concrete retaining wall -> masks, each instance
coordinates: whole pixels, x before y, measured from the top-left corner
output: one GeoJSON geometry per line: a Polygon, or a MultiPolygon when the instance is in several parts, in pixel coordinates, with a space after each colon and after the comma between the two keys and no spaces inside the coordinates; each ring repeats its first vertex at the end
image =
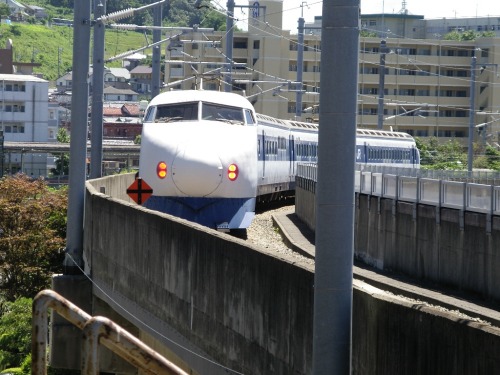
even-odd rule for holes
{"type": "MultiPolygon", "coordinates": [[[[356,194],[355,237],[355,256],[368,264],[381,269],[402,273],[415,278],[437,283],[461,290],[479,294],[487,299],[500,301],[500,256],[500,217],[485,214],[411,203],[361,194],[356,194]]],[[[296,214],[314,230],[314,212],[308,206],[315,206],[315,195],[311,188],[299,186],[296,190],[296,214]]]]}
{"type": "MultiPolygon", "coordinates": [[[[310,266],[274,256],[261,249],[249,247],[241,240],[101,194],[88,183],[85,213],[85,254],[93,279],[102,285],[112,296],[119,295],[148,310],[148,322],[158,318],[167,323],[218,363],[245,374],[312,374],[312,343],[314,270],[310,266]]],[[[478,324],[466,318],[398,298],[355,280],[354,296],[352,373],[361,375],[390,374],[465,374],[470,375],[492,373],[500,367],[500,329],[478,324]]],[[[175,353],[179,349],[167,339],[159,340],[175,353]]],[[[209,373],[199,368],[194,369],[201,373],[209,373]]],[[[218,374],[228,373],[221,367],[218,374]]],[[[103,293],[95,290],[95,296],[103,293]]]]}

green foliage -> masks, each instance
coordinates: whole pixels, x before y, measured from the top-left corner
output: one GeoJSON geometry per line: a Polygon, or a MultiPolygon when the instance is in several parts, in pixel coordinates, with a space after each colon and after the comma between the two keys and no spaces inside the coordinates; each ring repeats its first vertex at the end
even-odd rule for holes
{"type": "Polygon", "coordinates": [[[360,35],[362,37],[376,37],[379,35],[375,32],[366,30],[361,30],[360,35]]]}
{"type": "Polygon", "coordinates": [[[448,170],[465,170],[467,167],[467,155],[461,143],[457,140],[451,140],[440,144],[437,137],[433,137],[423,140],[419,138],[415,138],[417,146],[420,152],[421,162],[421,167],[425,169],[448,170]]]}
{"type": "Polygon", "coordinates": [[[1,3],[0,6],[0,19],[8,17],[10,14],[11,13],[10,10],[9,6],[5,3],[1,3]]]}
{"type": "MultiPolygon", "coordinates": [[[[11,367],[17,367],[21,366],[23,362],[30,352],[31,348],[31,331],[32,309],[32,300],[28,298],[21,298],[13,302],[6,302],[2,305],[0,315],[0,368],[5,369],[11,367]]],[[[17,373],[22,373],[20,369],[10,369],[18,371],[17,373]]]]}
{"type": "Polygon", "coordinates": [[[486,146],[484,151],[484,155],[479,156],[475,158],[474,163],[474,168],[485,169],[500,171],[500,151],[491,146],[486,146]]]}
{"type": "Polygon", "coordinates": [[[65,243],[65,225],[67,206],[67,190],[59,190],[49,189],[43,179],[34,180],[22,174],[1,178],[0,183],[0,255],[0,293],[6,300],[11,301],[21,297],[33,297],[39,291],[50,287],[50,279],[53,273],[61,273],[64,254],[62,250],[65,243]]]}
{"type": "MultiPolygon", "coordinates": [[[[14,60],[20,62],[32,62],[40,63],[41,67],[35,67],[33,72],[42,74],[44,79],[53,81],[72,69],[73,60],[73,28],[64,26],[54,26],[50,27],[43,25],[21,24],[8,25],[2,24],[0,28],[0,45],[5,46],[8,38],[13,40],[14,60]]],[[[145,45],[145,39],[142,33],[132,31],[110,30],[105,33],[105,55],[106,59],[127,51],[134,50],[145,45]]],[[[106,66],[121,66],[121,61],[114,61],[106,66]]],[[[145,54],[152,51],[145,50],[145,54]]]]}
{"type": "MultiPolygon", "coordinates": [[[[3,370],[5,371],[0,372],[0,375],[4,374],[13,375],[23,375],[24,373],[22,369],[23,368],[14,367],[16,368],[10,368],[3,370]]],[[[27,373],[25,374],[30,374],[28,373],[27,373]]]]}
{"type": "MultiPolygon", "coordinates": [[[[64,26],[50,26],[30,24],[32,22],[26,24],[0,25],[0,45],[5,46],[7,39],[12,39],[15,53],[14,60],[20,62],[33,62],[40,63],[41,67],[35,67],[33,72],[42,74],[43,78],[53,82],[65,73],[71,71],[73,62],[73,28],[64,26]]],[[[190,27],[196,25],[217,30],[225,30],[226,22],[224,15],[206,7],[199,9],[195,8],[193,0],[172,0],[164,5],[163,16],[163,24],[190,27]]],[[[105,60],[125,52],[135,50],[147,44],[143,32],[106,29],[105,36],[105,60]]],[[[45,8],[50,20],[57,18],[73,19],[74,0],[27,0],[26,3],[40,6],[45,8]]],[[[110,13],[129,8],[136,8],[152,3],[146,0],[106,0],[106,13],[110,13]]],[[[122,22],[140,25],[153,25],[153,9],[147,11],[140,12],[122,22]]],[[[122,61],[118,60],[105,64],[110,67],[120,67],[122,61]]],[[[147,49],[142,52],[148,55],[152,53],[151,49],[147,49]]],[[[148,31],[151,35],[153,31],[148,31]]]]}
{"type": "Polygon", "coordinates": [[[495,37],[495,33],[491,31],[479,32],[475,32],[472,30],[467,30],[462,32],[454,31],[453,31],[445,35],[444,35],[443,39],[445,40],[466,41],[472,41],[478,39],[476,38],[489,37],[495,37]]]}
{"type": "MultiPolygon", "coordinates": [[[[54,176],[67,176],[69,173],[69,153],[59,153],[53,155],[57,158],[55,158],[55,163],[56,167],[51,169],[51,174],[54,176]]],[[[59,143],[70,143],[70,136],[65,128],[60,128],[57,134],[56,138],[59,143]]]]}

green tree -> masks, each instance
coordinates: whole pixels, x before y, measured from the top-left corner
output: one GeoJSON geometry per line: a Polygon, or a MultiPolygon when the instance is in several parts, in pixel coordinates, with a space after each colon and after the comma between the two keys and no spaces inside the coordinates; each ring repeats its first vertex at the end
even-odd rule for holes
{"type": "Polygon", "coordinates": [[[202,17],[200,20],[200,27],[208,28],[212,28],[217,31],[226,31],[226,17],[222,14],[218,12],[212,10],[208,10],[205,8],[201,8],[200,13],[201,11],[202,17]]]}
{"type": "MultiPolygon", "coordinates": [[[[56,167],[51,169],[52,175],[57,176],[63,176],[69,174],[69,153],[62,153],[53,155],[56,156],[55,163],[56,167]]],[[[60,128],[57,134],[56,138],[59,143],[70,143],[70,137],[66,129],[60,128]]]]}
{"type": "Polygon", "coordinates": [[[478,39],[476,38],[489,37],[494,37],[497,35],[492,31],[487,31],[479,33],[480,32],[475,32],[472,30],[468,30],[461,32],[457,31],[453,31],[444,35],[443,39],[445,40],[468,41],[472,41],[478,39]]]}
{"type": "Polygon", "coordinates": [[[38,291],[50,287],[50,280],[53,273],[61,272],[64,255],[62,250],[65,243],[65,225],[67,206],[67,189],[58,190],[50,189],[42,178],[34,180],[22,174],[5,177],[0,180],[0,294],[9,301],[22,297],[34,297],[38,291]]]}
{"type": "Polygon", "coordinates": [[[0,370],[7,368],[20,367],[25,359],[29,354],[31,349],[31,331],[32,309],[32,300],[29,298],[21,298],[13,302],[6,302],[2,305],[0,313],[0,370]]]}
{"type": "Polygon", "coordinates": [[[365,30],[361,30],[360,35],[360,37],[377,37],[378,35],[378,33],[371,31],[365,30]]]}
{"type": "Polygon", "coordinates": [[[9,6],[5,3],[1,3],[0,6],[0,19],[2,19],[7,18],[10,14],[10,10],[9,6]]]}
{"type": "Polygon", "coordinates": [[[486,146],[484,151],[484,155],[479,156],[474,159],[474,168],[495,170],[498,171],[500,170],[500,151],[495,148],[491,146],[486,146]]]}
{"type": "Polygon", "coordinates": [[[467,168],[467,154],[462,144],[457,140],[450,140],[444,143],[440,143],[437,137],[431,137],[424,140],[417,138],[416,139],[417,148],[419,149],[421,158],[421,167],[425,169],[448,170],[463,170],[467,168]]]}

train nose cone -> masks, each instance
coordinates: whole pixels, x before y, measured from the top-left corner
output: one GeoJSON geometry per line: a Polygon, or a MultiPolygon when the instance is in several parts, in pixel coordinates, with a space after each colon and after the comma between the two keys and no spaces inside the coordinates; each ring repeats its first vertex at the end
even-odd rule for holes
{"type": "Polygon", "coordinates": [[[223,171],[221,162],[217,154],[214,150],[207,149],[206,144],[204,145],[193,143],[181,148],[175,158],[172,167],[172,175],[173,181],[177,188],[184,194],[188,196],[199,197],[207,196],[217,189],[222,180],[222,173],[223,171]]]}

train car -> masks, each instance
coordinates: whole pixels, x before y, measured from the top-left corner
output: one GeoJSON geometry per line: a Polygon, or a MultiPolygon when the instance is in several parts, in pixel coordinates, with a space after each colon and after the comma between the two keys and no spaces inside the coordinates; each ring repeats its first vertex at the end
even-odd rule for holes
{"type": "Polygon", "coordinates": [[[364,164],[385,165],[395,167],[408,168],[420,168],[420,155],[414,139],[409,134],[401,132],[392,132],[377,130],[361,129],[357,129],[356,146],[356,162],[360,164],[364,164]]]}
{"type": "Polygon", "coordinates": [[[146,110],[142,129],[139,169],[139,176],[151,186],[154,195],[144,203],[145,207],[164,212],[217,229],[247,228],[254,216],[257,186],[257,149],[256,145],[257,131],[255,111],[250,102],[242,96],[222,92],[189,90],[162,93],[153,98],[146,110]]]}
{"type": "MultiPolygon", "coordinates": [[[[225,231],[247,228],[253,219],[257,200],[274,200],[294,193],[296,168],[298,163],[318,161],[318,124],[278,119],[256,113],[250,102],[242,96],[232,93],[196,90],[163,92],[152,99],[146,110],[143,124],[139,168],[139,175],[153,190],[152,196],[144,203],[145,207],[174,215],[216,229],[225,231]]],[[[413,138],[404,133],[358,130],[355,159],[357,163],[418,167],[419,157],[413,138]]]]}

